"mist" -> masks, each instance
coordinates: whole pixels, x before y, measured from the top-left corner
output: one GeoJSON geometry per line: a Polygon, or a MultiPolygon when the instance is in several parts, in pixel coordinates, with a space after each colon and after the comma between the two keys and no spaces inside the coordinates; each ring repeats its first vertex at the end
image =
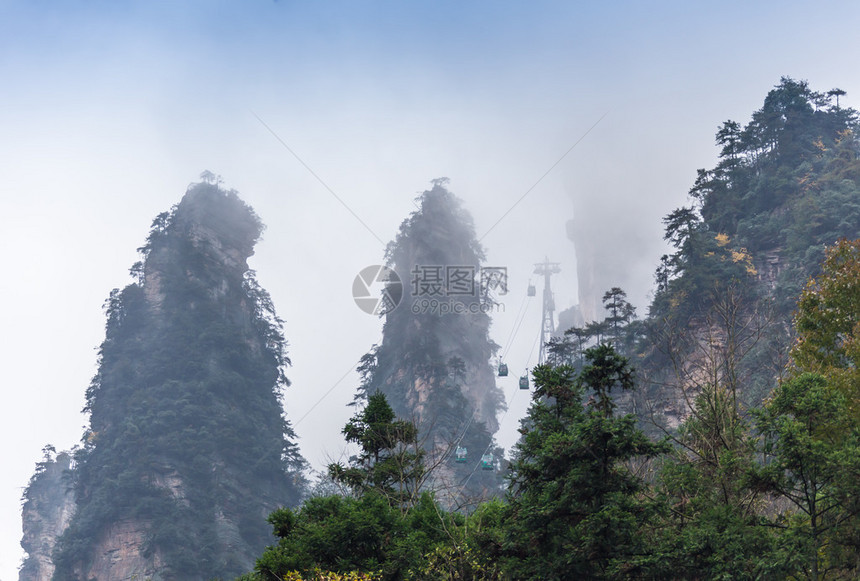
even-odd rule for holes
{"type": "Polygon", "coordinates": [[[346,454],[341,432],[359,381],[354,370],[361,356],[380,340],[382,321],[355,307],[351,282],[363,267],[381,263],[385,247],[432,179],[444,176],[472,217],[489,265],[508,268],[509,291],[489,330],[511,365],[510,383],[498,382],[509,403],[495,438],[509,448],[528,401],[515,387],[516,376],[536,363],[541,305],[525,300],[525,321],[511,336],[529,281],[540,284],[532,269],[546,257],[563,269],[553,279],[557,312],[579,302],[576,254],[566,226],[573,219],[592,243],[592,259],[604,287],[621,286],[643,317],[663,244],[661,217],[683,203],[698,169],[715,165],[714,132],[726,118],[743,122],[784,74],[809,81],[814,87],[842,87],[847,105],[860,96],[855,28],[860,8],[852,3],[730,3],[586,6],[558,2],[404,5],[392,2],[307,6],[286,2],[169,5],[62,2],[35,5],[13,0],[0,7],[0,127],[0,194],[3,222],[0,232],[3,417],[0,423],[5,463],[0,486],[0,579],[14,579],[20,560],[20,496],[46,443],[67,450],[80,438],[85,390],[96,368],[96,349],[104,334],[103,303],[112,288],[124,286],[154,216],[173,205],[205,169],[218,174],[254,208],[268,227],[250,262],[285,322],[292,384],[283,401],[304,455],[315,470],[346,454]]]}

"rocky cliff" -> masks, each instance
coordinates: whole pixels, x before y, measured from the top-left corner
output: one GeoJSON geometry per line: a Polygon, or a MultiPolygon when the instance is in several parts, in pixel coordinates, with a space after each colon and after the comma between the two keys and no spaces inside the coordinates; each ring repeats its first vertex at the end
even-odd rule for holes
{"type": "Polygon", "coordinates": [[[404,296],[401,304],[386,315],[381,344],[365,358],[359,400],[379,390],[384,393],[398,416],[416,422],[433,474],[432,486],[438,490],[439,499],[452,507],[498,493],[500,481],[495,473],[475,469],[485,451],[501,456],[492,437],[498,428],[497,414],[504,406],[503,394],[497,386],[490,360],[498,347],[489,338],[490,314],[494,307],[493,292],[488,282],[488,270],[482,268],[483,250],[476,239],[471,218],[454,195],[445,188],[446,180],[434,180],[433,188],[419,196],[420,208],[402,223],[399,234],[388,250],[388,264],[404,282],[404,296]],[[454,456],[457,446],[468,450],[468,462],[455,464],[454,456]]]}
{"type": "Polygon", "coordinates": [[[44,460],[38,464],[37,472],[32,478],[23,498],[24,502],[22,511],[23,523],[23,534],[21,545],[27,554],[19,574],[19,581],[49,581],[54,571],[52,556],[58,537],[66,528],[74,512],[75,507],[71,484],[71,457],[69,453],[63,452],[55,456],[48,451],[44,460]]]}
{"type": "MultiPolygon", "coordinates": [[[[297,502],[303,484],[301,460],[280,404],[280,391],[287,385],[285,341],[268,294],[257,284],[246,263],[263,228],[258,216],[233,193],[206,181],[191,187],[176,207],[157,217],[142,251],[143,260],[131,268],[138,282],[112,292],[107,302],[106,336],[99,352],[99,369],[86,393],[90,419],[69,480],[74,497],[74,516],[54,519],[38,549],[40,571],[47,571],[52,538],[57,540],[53,554],[54,580],[188,579],[232,578],[250,569],[271,536],[265,517],[276,507],[297,502]]],[[[35,511],[25,512],[25,530],[35,526],[35,511]]],[[[59,503],[45,513],[56,514],[59,503]]]]}

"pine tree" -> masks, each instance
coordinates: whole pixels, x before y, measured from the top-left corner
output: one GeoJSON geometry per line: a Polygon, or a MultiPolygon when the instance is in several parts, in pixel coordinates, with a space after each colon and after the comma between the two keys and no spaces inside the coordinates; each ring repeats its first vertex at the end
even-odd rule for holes
{"type": "Polygon", "coordinates": [[[615,578],[619,575],[636,573],[628,567],[644,543],[639,531],[653,509],[639,495],[645,484],[629,469],[628,462],[634,459],[653,457],[664,451],[664,446],[650,442],[637,427],[634,415],[616,416],[613,392],[633,389],[633,375],[628,362],[606,344],[586,350],[586,365],[579,373],[571,366],[539,366],[534,371],[535,386],[534,400],[520,430],[523,436],[517,445],[511,471],[507,540],[502,553],[514,578],[571,579],[615,578]],[[586,392],[593,394],[584,402],[586,392]]]}
{"type": "Polygon", "coordinates": [[[358,494],[373,490],[386,498],[391,506],[405,509],[417,502],[421,485],[426,477],[423,463],[424,451],[418,448],[418,430],[413,423],[396,418],[384,395],[378,392],[369,397],[366,407],[349,421],[342,431],[347,442],[359,444],[361,452],[351,459],[350,466],[345,467],[339,463],[329,465],[329,474],[334,481],[347,485],[358,494]]]}

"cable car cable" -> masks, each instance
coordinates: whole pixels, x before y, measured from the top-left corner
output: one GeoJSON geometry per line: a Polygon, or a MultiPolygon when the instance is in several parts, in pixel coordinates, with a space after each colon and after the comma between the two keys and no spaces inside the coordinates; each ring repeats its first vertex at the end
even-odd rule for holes
{"type": "MultiPolygon", "coordinates": [[[[463,483],[459,487],[459,489],[454,497],[455,499],[462,494],[471,478],[482,463],[481,459],[475,465],[463,483]]],[[[500,426],[506,417],[514,398],[519,390],[517,389],[513,389],[509,399],[509,403],[498,422],[500,426]]],[[[481,456],[482,459],[494,444],[494,440],[491,436],[490,442],[485,449],[483,454],[481,456]]]]}
{"type": "Polygon", "coordinates": [[[505,343],[507,348],[504,350],[501,358],[505,359],[510,349],[514,337],[519,329],[523,316],[523,312],[527,305],[528,295],[524,296],[517,314],[515,318],[509,335],[505,343]]]}

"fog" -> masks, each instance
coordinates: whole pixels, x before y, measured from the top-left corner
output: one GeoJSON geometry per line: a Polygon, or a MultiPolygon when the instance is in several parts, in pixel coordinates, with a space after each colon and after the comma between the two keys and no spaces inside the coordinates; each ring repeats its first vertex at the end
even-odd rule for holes
{"type": "Polygon", "coordinates": [[[510,401],[496,439],[509,449],[528,401],[516,388],[516,377],[536,362],[541,305],[523,298],[535,264],[546,257],[562,265],[552,282],[559,311],[578,302],[575,250],[565,231],[569,219],[587,229],[602,280],[624,288],[641,316],[646,313],[653,272],[664,249],[660,218],[684,202],[698,168],[715,164],[714,132],[726,118],[745,122],[783,75],[808,80],[814,90],[845,89],[845,105],[858,106],[860,83],[855,61],[860,7],[850,2],[799,2],[617,3],[579,7],[567,2],[328,3],[307,6],[289,1],[158,3],[6,0],[0,7],[0,217],[0,300],[3,469],[0,473],[0,579],[15,580],[20,562],[20,496],[46,443],[63,450],[78,443],[86,418],[80,413],[104,329],[103,302],[112,288],[124,286],[154,216],[175,204],[204,169],[220,175],[268,225],[251,263],[286,324],[292,385],[283,400],[306,458],[316,470],[345,451],[340,429],[354,411],[346,406],[358,385],[355,364],[381,336],[381,321],[359,309],[352,300],[352,280],[363,267],[380,263],[402,220],[415,210],[414,197],[443,175],[473,217],[490,265],[508,267],[509,291],[490,331],[507,355],[512,376],[498,381],[510,401]],[[522,301],[528,305],[523,325],[508,344],[522,301]]]}

